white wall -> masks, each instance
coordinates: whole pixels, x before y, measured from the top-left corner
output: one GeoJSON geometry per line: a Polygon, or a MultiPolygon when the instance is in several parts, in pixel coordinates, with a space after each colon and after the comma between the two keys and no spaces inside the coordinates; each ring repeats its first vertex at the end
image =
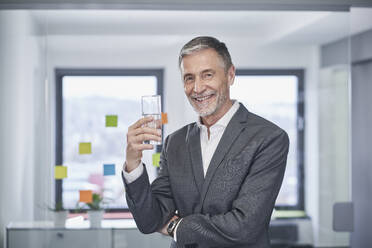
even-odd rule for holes
{"type": "Polygon", "coordinates": [[[38,167],[35,163],[35,153],[38,142],[36,138],[35,129],[39,115],[34,111],[38,103],[39,87],[42,77],[43,56],[41,56],[41,40],[34,35],[37,30],[33,23],[28,11],[0,11],[0,113],[0,202],[0,248],[3,241],[5,226],[11,221],[22,221],[33,220],[36,201],[33,197],[38,194],[35,184],[35,179],[38,172],[38,167]]]}

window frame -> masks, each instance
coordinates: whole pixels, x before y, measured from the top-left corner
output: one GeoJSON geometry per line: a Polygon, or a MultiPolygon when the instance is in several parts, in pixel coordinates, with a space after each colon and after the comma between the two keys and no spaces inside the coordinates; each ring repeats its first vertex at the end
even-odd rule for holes
{"type": "Polygon", "coordinates": [[[305,104],[304,83],[305,69],[236,69],[236,76],[241,76],[296,76],[298,80],[297,95],[297,136],[298,141],[296,150],[297,160],[297,171],[298,185],[297,189],[298,195],[298,203],[295,205],[275,205],[275,210],[305,210],[304,186],[305,182],[304,173],[304,144],[305,122],[305,114],[304,110],[305,104]]]}
{"type": "MultiPolygon", "coordinates": [[[[55,124],[55,136],[56,140],[55,147],[55,165],[63,165],[63,77],[66,76],[155,76],[157,79],[157,94],[162,96],[161,99],[161,107],[163,112],[164,101],[163,92],[164,69],[160,68],[150,69],[102,69],[79,69],[59,68],[55,68],[55,97],[56,101],[55,116],[56,123],[55,124]]],[[[55,179],[55,202],[60,202],[63,204],[63,179],[55,179]]],[[[107,208],[105,212],[129,212],[129,208],[117,208],[113,209],[107,208]]],[[[162,150],[162,145],[156,145],[156,151],[158,152],[162,150]]]]}

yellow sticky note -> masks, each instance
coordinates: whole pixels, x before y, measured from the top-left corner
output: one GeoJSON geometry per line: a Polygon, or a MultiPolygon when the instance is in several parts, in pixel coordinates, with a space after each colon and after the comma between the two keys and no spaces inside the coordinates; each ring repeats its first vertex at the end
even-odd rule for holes
{"type": "Polygon", "coordinates": [[[67,167],[65,166],[58,165],[56,166],[55,167],[55,179],[60,179],[67,178],[67,167]]]}
{"type": "Polygon", "coordinates": [[[160,159],[160,153],[156,153],[152,155],[152,160],[153,164],[155,167],[159,167],[160,159]]]}
{"type": "Polygon", "coordinates": [[[83,143],[79,143],[79,154],[90,154],[92,153],[91,144],[90,142],[81,142],[83,143]]]}
{"type": "Polygon", "coordinates": [[[92,190],[81,190],[79,191],[80,197],[79,202],[91,203],[93,200],[92,190]]]}
{"type": "Polygon", "coordinates": [[[161,113],[161,116],[162,124],[167,124],[168,122],[168,120],[167,113],[161,113]]]}
{"type": "Polygon", "coordinates": [[[106,127],[117,127],[118,125],[118,116],[116,115],[106,115],[106,127]]]}

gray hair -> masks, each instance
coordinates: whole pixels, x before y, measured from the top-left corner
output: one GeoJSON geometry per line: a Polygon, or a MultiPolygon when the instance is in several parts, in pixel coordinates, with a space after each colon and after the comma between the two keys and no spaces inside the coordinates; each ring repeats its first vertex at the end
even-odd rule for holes
{"type": "Polygon", "coordinates": [[[179,57],[179,66],[181,69],[181,64],[184,57],[193,53],[199,51],[210,48],[214,49],[221,58],[224,64],[225,72],[229,71],[228,70],[232,65],[231,57],[229,52],[225,44],[226,43],[221,42],[217,39],[213,37],[205,36],[201,36],[195,38],[191,40],[183,46],[180,52],[179,57]]]}

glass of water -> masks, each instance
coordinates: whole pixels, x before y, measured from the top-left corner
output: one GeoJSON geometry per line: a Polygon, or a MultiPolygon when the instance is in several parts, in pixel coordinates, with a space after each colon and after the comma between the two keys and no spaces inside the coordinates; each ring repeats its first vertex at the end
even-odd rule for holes
{"type": "MultiPolygon", "coordinates": [[[[143,117],[152,116],[154,120],[153,121],[146,124],[147,127],[153,128],[157,128],[157,122],[160,127],[161,130],[161,123],[160,125],[161,119],[161,96],[159,95],[152,95],[150,96],[142,96],[141,102],[142,110],[142,115],[143,117]]],[[[160,142],[151,140],[144,143],[148,143],[154,145],[159,145],[162,143],[160,142]]]]}

